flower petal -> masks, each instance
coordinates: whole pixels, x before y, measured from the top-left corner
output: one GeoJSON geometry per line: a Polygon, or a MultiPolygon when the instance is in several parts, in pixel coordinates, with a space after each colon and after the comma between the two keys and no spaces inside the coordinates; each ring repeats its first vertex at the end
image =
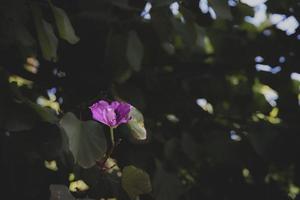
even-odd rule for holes
{"type": "Polygon", "coordinates": [[[126,103],[121,102],[120,104],[115,111],[117,116],[117,123],[118,125],[123,123],[127,123],[130,119],[130,118],[129,114],[131,109],[131,105],[126,103]]]}
{"type": "Polygon", "coordinates": [[[89,107],[92,113],[93,117],[94,120],[95,118],[95,120],[103,123],[109,126],[111,126],[108,124],[110,124],[106,117],[107,111],[106,111],[108,106],[109,106],[108,102],[102,100],[100,101],[95,103],[90,107],[89,107]]]}
{"type": "Polygon", "coordinates": [[[114,109],[110,106],[107,107],[107,108],[103,110],[103,114],[106,121],[109,126],[113,127],[117,125],[117,119],[116,119],[117,117],[114,109]]]}

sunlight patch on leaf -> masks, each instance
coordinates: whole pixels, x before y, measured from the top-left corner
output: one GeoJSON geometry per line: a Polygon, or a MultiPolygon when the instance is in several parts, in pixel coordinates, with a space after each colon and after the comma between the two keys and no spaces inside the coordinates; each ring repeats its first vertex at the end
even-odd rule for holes
{"type": "Polygon", "coordinates": [[[210,37],[205,36],[204,39],[204,47],[205,53],[210,54],[214,53],[214,48],[209,38],[210,37]]]}
{"type": "Polygon", "coordinates": [[[55,111],[57,115],[58,114],[60,113],[60,104],[58,102],[50,100],[42,96],[38,97],[36,102],[43,107],[48,107],[55,111]]]}
{"type": "Polygon", "coordinates": [[[256,113],[252,115],[252,120],[255,122],[259,122],[257,121],[263,120],[268,122],[272,124],[277,124],[281,123],[281,119],[278,117],[279,109],[276,107],[274,107],[269,113],[269,115],[266,115],[260,112],[256,112],[256,113]]]}
{"type": "Polygon", "coordinates": [[[262,84],[256,79],[254,84],[253,87],[253,91],[260,94],[264,96],[266,101],[272,106],[275,107],[277,104],[276,100],[279,98],[278,93],[270,87],[268,85],[262,84]]]}
{"type": "Polygon", "coordinates": [[[288,194],[291,199],[296,199],[297,195],[300,194],[300,188],[297,186],[291,183],[290,185],[289,183],[288,190],[288,194]]]}
{"type": "Polygon", "coordinates": [[[183,185],[193,184],[197,181],[195,179],[189,171],[185,169],[180,169],[179,171],[179,175],[183,180],[181,181],[183,185]]]}
{"type": "Polygon", "coordinates": [[[75,174],[74,173],[70,173],[68,179],[70,182],[74,181],[75,179],[75,174]]]}
{"type": "Polygon", "coordinates": [[[16,83],[18,87],[27,86],[25,87],[32,88],[33,84],[33,82],[24,78],[21,77],[17,75],[12,75],[10,76],[9,77],[9,82],[12,83],[16,83]]]}
{"type": "Polygon", "coordinates": [[[110,158],[109,157],[105,163],[105,170],[106,168],[108,173],[112,173],[116,171],[116,172],[120,172],[120,168],[118,167],[117,162],[115,159],[110,158]]]}
{"type": "Polygon", "coordinates": [[[245,168],[242,170],[242,174],[245,180],[248,184],[251,183],[253,183],[253,179],[249,170],[250,169],[245,168]]]}
{"type": "Polygon", "coordinates": [[[59,170],[58,169],[57,164],[55,160],[49,161],[45,160],[44,163],[45,167],[50,170],[55,171],[59,170]]]}
{"type": "Polygon", "coordinates": [[[179,122],[179,120],[176,115],[172,114],[167,114],[166,117],[170,122],[175,123],[179,122]]]}
{"type": "Polygon", "coordinates": [[[85,191],[89,189],[89,187],[83,180],[79,180],[77,181],[71,182],[69,186],[69,190],[72,192],[81,192],[85,191]]]}
{"type": "Polygon", "coordinates": [[[169,8],[171,11],[173,15],[174,16],[179,19],[181,19],[179,20],[183,23],[185,23],[185,20],[181,12],[179,11],[180,7],[179,3],[177,2],[173,2],[175,3],[170,4],[169,8]]]}

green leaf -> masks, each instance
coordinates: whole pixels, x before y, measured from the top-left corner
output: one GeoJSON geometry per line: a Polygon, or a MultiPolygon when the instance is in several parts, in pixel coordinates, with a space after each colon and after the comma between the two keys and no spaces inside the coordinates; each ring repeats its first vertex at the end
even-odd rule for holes
{"type": "Polygon", "coordinates": [[[55,111],[49,108],[45,107],[43,107],[37,104],[30,101],[26,101],[27,105],[29,105],[36,113],[41,119],[43,121],[45,121],[53,124],[58,122],[59,120],[56,114],[55,115],[55,111]]]}
{"type": "Polygon", "coordinates": [[[132,200],[136,200],[139,195],[145,194],[151,192],[152,188],[149,175],[146,172],[131,165],[124,167],[124,168],[122,172],[122,179],[121,181],[123,189],[125,190],[131,199],[132,200]]]}
{"type": "Polygon", "coordinates": [[[209,2],[216,13],[217,17],[219,17],[223,19],[232,20],[233,17],[232,16],[229,5],[228,4],[227,0],[209,0],[209,2]]]}
{"type": "Polygon", "coordinates": [[[144,48],[142,43],[139,38],[139,37],[135,31],[130,31],[128,37],[127,49],[126,54],[129,64],[133,69],[133,70],[138,71],[141,69],[142,59],[143,61],[144,48]]]}
{"type": "Polygon", "coordinates": [[[71,44],[75,44],[80,40],[78,36],[76,35],[72,25],[66,13],[63,9],[56,7],[51,3],[50,4],[55,18],[57,29],[58,27],[59,36],[63,39],[67,41],[71,44]]]}
{"type": "Polygon", "coordinates": [[[106,152],[107,148],[107,144],[104,132],[102,126],[98,123],[94,121],[85,121],[85,122],[78,120],[76,116],[72,113],[66,113],[62,118],[60,122],[61,125],[65,130],[69,140],[69,144],[71,152],[72,152],[76,162],[82,167],[89,168],[95,165],[95,161],[99,160],[103,157],[106,152]]]}
{"type": "Polygon", "coordinates": [[[35,4],[32,5],[32,10],[34,18],[35,24],[36,29],[40,47],[44,58],[49,61],[57,61],[57,54],[58,40],[54,33],[52,25],[50,24],[42,18],[42,13],[39,7],[35,4]]]}
{"type": "Polygon", "coordinates": [[[131,131],[131,133],[134,139],[141,140],[145,140],[147,137],[147,132],[144,125],[144,119],[143,115],[139,110],[134,107],[133,106],[130,112],[131,119],[128,123],[128,125],[131,131]]]}

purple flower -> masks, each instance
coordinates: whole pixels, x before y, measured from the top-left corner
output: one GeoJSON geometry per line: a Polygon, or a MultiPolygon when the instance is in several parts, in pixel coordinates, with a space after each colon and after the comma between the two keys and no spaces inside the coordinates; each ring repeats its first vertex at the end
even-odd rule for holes
{"type": "Polygon", "coordinates": [[[131,118],[129,115],[130,109],[131,111],[131,105],[124,102],[122,102],[114,101],[110,103],[106,101],[102,100],[100,100],[89,107],[95,120],[114,128],[123,123],[127,123],[131,118]]]}

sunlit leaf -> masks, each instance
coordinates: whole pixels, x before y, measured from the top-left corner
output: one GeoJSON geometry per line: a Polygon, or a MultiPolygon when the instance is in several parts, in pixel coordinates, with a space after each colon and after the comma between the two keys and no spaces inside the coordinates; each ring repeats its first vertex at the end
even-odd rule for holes
{"type": "Polygon", "coordinates": [[[70,149],[74,157],[76,162],[81,166],[85,168],[91,167],[95,165],[95,161],[100,160],[104,155],[106,153],[107,145],[106,139],[103,130],[102,126],[98,123],[94,121],[81,121],[72,113],[66,113],[62,118],[60,122],[61,125],[64,129],[69,139],[70,149]]]}
{"type": "Polygon", "coordinates": [[[49,161],[45,160],[44,163],[45,167],[50,170],[55,171],[59,170],[58,169],[57,164],[55,160],[49,161]]]}
{"type": "Polygon", "coordinates": [[[128,125],[131,131],[132,136],[136,139],[139,140],[145,140],[147,137],[147,132],[144,125],[144,119],[143,115],[139,110],[134,107],[132,107],[130,113],[131,119],[128,123],[128,125]]]}
{"type": "Polygon", "coordinates": [[[85,191],[89,189],[89,187],[84,181],[80,180],[76,181],[74,181],[70,183],[69,188],[70,191],[74,192],[78,192],[81,191],[79,192],[85,191]]]}
{"type": "Polygon", "coordinates": [[[125,166],[122,172],[122,186],[132,200],[136,200],[139,195],[145,194],[151,192],[152,189],[149,175],[145,172],[144,171],[133,166],[127,166],[126,168],[125,166]]]}
{"type": "Polygon", "coordinates": [[[133,69],[133,70],[138,71],[142,68],[141,67],[144,51],[144,48],[142,43],[139,38],[138,34],[134,31],[130,31],[128,37],[127,49],[126,54],[129,64],[133,69]]]}
{"type": "Polygon", "coordinates": [[[18,87],[25,86],[26,86],[30,88],[32,87],[33,83],[33,82],[17,75],[11,75],[9,78],[9,82],[12,83],[16,83],[18,87]]]}
{"type": "Polygon", "coordinates": [[[55,6],[51,3],[50,5],[52,9],[55,18],[57,29],[58,27],[59,36],[67,41],[71,44],[75,44],[80,40],[78,36],[76,35],[73,27],[69,19],[69,18],[64,10],[55,6]]]}

